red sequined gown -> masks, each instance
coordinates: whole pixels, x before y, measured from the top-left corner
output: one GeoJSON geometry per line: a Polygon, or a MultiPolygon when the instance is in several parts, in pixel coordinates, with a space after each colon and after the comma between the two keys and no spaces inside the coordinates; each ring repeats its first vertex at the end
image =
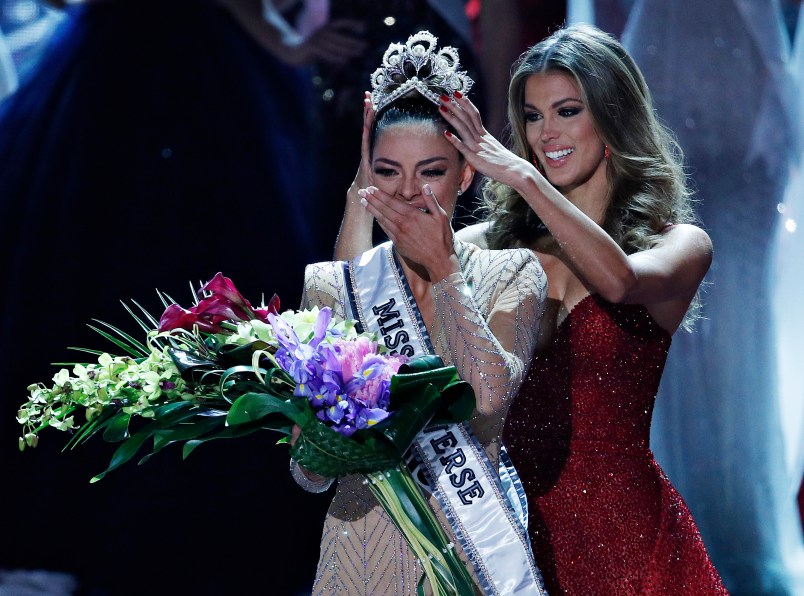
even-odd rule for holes
{"type": "Polygon", "coordinates": [[[643,306],[610,304],[594,294],[581,300],[561,324],[548,353],[535,357],[525,382],[510,409],[504,431],[504,441],[523,482],[529,505],[529,533],[537,562],[551,596],[560,594],[579,595],[663,594],[696,595],[728,594],[706,551],[698,529],[686,505],[654,459],[649,448],[650,427],[656,393],[672,338],[654,322],[643,306]]]}

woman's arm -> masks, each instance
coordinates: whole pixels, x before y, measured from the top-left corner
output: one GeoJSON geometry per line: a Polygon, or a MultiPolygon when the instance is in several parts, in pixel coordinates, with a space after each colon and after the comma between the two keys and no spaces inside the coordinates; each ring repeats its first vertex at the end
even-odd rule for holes
{"type": "Polygon", "coordinates": [[[334,20],[326,23],[306,37],[299,34],[293,26],[285,20],[280,11],[272,0],[216,0],[229,11],[244,31],[267,51],[280,60],[292,66],[299,66],[322,62],[338,65],[343,64],[361,54],[367,47],[361,36],[363,24],[358,21],[344,19],[334,20]]]}
{"type": "MultiPolygon", "coordinates": [[[[490,414],[497,411],[516,395],[526,372],[535,346],[547,294],[547,279],[541,265],[530,250],[484,251],[473,260],[461,255],[464,272],[451,275],[433,286],[435,317],[431,337],[436,353],[448,356],[463,379],[473,386],[478,410],[481,414],[490,414]]],[[[477,248],[464,249],[477,254],[477,248]]]]}
{"type": "Polygon", "coordinates": [[[487,242],[485,234],[490,226],[490,222],[480,222],[466,226],[456,232],[454,237],[460,240],[471,243],[481,248],[488,248],[487,242]]]}
{"type": "Polygon", "coordinates": [[[530,163],[512,153],[484,129],[477,109],[467,98],[458,98],[460,109],[450,110],[443,115],[458,131],[460,137],[446,136],[479,172],[515,189],[539,216],[568,259],[566,264],[589,288],[611,302],[653,304],[679,300],[678,308],[692,300],[711,262],[712,248],[708,235],[702,229],[688,225],[675,226],[665,233],[662,240],[656,247],[628,256],[601,226],[567,199],[530,163]]]}
{"type": "Polygon", "coordinates": [[[337,238],[334,253],[334,260],[347,261],[372,248],[373,242],[373,227],[374,219],[370,212],[363,207],[363,190],[372,183],[371,174],[369,139],[374,116],[370,100],[370,93],[364,93],[362,140],[361,145],[361,161],[354,180],[348,190],[344,214],[337,238]]]}
{"type": "Polygon", "coordinates": [[[603,228],[568,200],[530,165],[531,171],[525,173],[512,185],[536,212],[568,259],[568,265],[578,277],[584,281],[591,291],[597,292],[606,300],[616,303],[654,304],[674,300],[691,301],[711,263],[713,246],[706,232],[693,225],[675,225],[664,233],[662,239],[655,247],[627,255],[603,228]]]}

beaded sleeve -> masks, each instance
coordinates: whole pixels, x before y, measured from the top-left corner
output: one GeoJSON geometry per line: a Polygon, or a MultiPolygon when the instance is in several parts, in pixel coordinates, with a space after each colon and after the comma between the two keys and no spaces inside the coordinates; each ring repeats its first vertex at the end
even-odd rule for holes
{"type": "Polygon", "coordinates": [[[346,308],[345,301],[346,297],[345,282],[342,266],[343,262],[319,262],[307,266],[305,270],[304,285],[301,303],[301,309],[307,309],[315,306],[322,307],[327,306],[331,308],[334,316],[343,319],[346,315],[346,308]]]}
{"type": "Polygon", "coordinates": [[[330,488],[334,481],[334,478],[326,478],[322,477],[318,479],[313,479],[309,477],[302,471],[301,467],[296,460],[290,458],[290,472],[292,477],[297,484],[307,492],[316,493],[324,492],[330,488]]]}
{"type": "Polygon", "coordinates": [[[470,259],[469,255],[476,251],[465,247],[457,253],[462,262],[462,272],[450,275],[433,286],[435,316],[431,337],[436,353],[448,355],[463,380],[471,384],[475,392],[478,411],[486,415],[502,409],[518,391],[532,356],[546,299],[547,278],[539,262],[530,250],[483,251],[470,259]]]}

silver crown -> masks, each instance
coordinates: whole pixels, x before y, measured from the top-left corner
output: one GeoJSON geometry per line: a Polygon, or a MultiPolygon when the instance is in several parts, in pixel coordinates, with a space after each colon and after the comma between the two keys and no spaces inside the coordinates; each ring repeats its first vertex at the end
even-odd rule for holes
{"type": "Polygon", "coordinates": [[[440,95],[445,94],[451,99],[456,91],[467,94],[474,82],[467,73],[460,70],[458,50],[448,45],[436,51],[437,37],[427,31],[421,31],[410,36],[405,44],[392,43],[384,53],[382,65],[371,76],[372,91],[371,102],[375,111],[379,111],[390,103],[414,90],[437,105],[440,105],[440,95]]]}

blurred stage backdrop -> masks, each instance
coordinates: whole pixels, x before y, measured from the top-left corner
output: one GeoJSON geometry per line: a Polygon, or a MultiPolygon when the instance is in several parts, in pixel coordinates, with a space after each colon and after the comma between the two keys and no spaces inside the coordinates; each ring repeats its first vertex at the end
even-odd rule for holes
{"type": "MultiPolygon", "coordinates": [[[[117,596],[131,594],[308,594],[316,565],[321,525],[331,494],[306,494],[289,478],[286,451],[271,434],[204,446],[182,463],[178,451],[167,449],[142,466],[129,465],[91,486],[88,478],[105,468],[113,446],[99,442],[63,454],[64,435],[45,431],[37,448],[18,453],[15,414],[31,381],[47,381],[56,370],[48,364],[77,358],[66,346],[103,347],[103,341],[86,327],[93,317],[132,329],[120,301],[136,300],[158,313],[157,287],[186,305],[190,286],[223,271],[253,303],[278,292],[284,309],[298,307],[304,263],[330,258],[346,185],[357,167],[358,125],[338,153],[341,132],[330,111],[332,95],[314,66],[287,66],[262,49],[220,6],[205,0],[114,0],[61,7],[32,0],[0,0],[0,272],[6,286],[0,294],[0,379],[0,594],[117,596]]],[[[659,115],[673,128],[685,150],[703,224],[713,238],[716,256],[703,293],[704,317],[693,334],[675,334],[654,417],[652,440],[656,457],[690,506],[718,570],[733,595],[804,595],[804,553],[800,510],[804,449],[804,203],[803,140],[804,14],[793,0],[571,0],[566,3],[513,0],[525,28],[517,54],[560,20],[592,22],[618,36],[635,57],[651,86],[659,115]],[[562,13],[550,23],[531,16],[559,4],[562,13]]],[[[478,23],[480,1],[425,3],[464,49],[477,39],[466,31],[493,31],[494,23],[478,23]],[[458,18],[443,7],[464,5],[467,11],[458,18]]],[[[418,22],[398,15],[381,25],[403,40],[418,22]]],[[[302,2],[285,2],[287,19],[302,18],[302,2]]],[[[477,64],[483,64],[483,45],[475,45],[477,64]]],[[[497,82],[500,72],[476,74],[497,82]]],[[[416,2],[388,2],[409,10],[416,2]]],[[[506,77],[510,60],[498,66],[506,77]]]]}

